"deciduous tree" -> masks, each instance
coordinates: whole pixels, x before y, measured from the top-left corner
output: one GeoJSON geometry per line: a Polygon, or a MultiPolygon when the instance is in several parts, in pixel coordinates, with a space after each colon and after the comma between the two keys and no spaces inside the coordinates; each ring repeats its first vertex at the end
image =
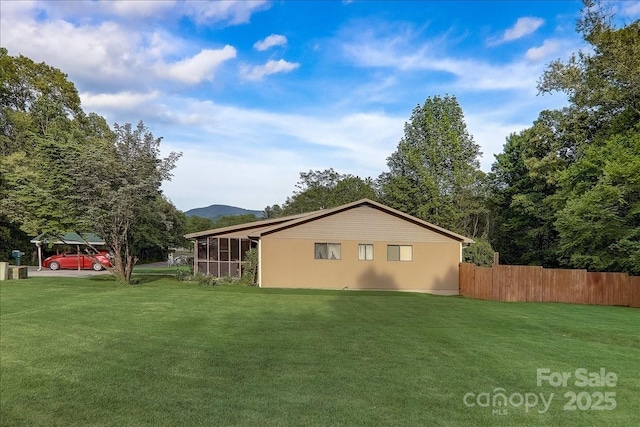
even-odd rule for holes
{"type": "Polygon", "coordinates": [[[371,178],[364,179],[348,174],[340,174],[331,168],[323,171],[300,172],[300,179],[296,185],[297,190],[288,198],[281,208],[276,205],[264,209],[268,216],[284,216],[308,212],[335,207],[365,198],[375,199],[376,195],[371,178]]]}
{"type": "MultiPolygon", "coordinates": [[[[469,203],[479,188],[478,181],[483,179],[483,175],[479,170],[479,147],[468,132],[464,120],[463,112],[454,96],[436,97],[426,99],[424,104],[415,107],[404,129],[404,136],[398,144],[397,149],[387,160],[389,171],[382,174],[379,179],[383,201],[390,206],[430,222],[455,231],[467,233],[474,228],[475,221],[469,219],[469,203]]],[[[473,208],[475,216],[479,207],[475,202],[473,208]]]]}
{"type": "Polygon", "coordinates": [[[130,283],[132,271],[137,259],[136,255],[152,235],[144,230],[155,228],[164,232],[170,231],[174,223],[158,206],[163,203],[161,199],[160,186],[163,181],[171,178],[171,173],[180,154],[172,152],[167,158],[160,158],[160,138],[155,138],[148,128],[140,121],[135,128],[128,124],[122,125],[114,124],[114,139],[106,140],[87,155],[82,157],[78,167],[83,170],[90,170],[92,174],[79,174],[75,185],[80,189],[72,199],[78,204],[85,207],[84,226],[94,230],[103,238],[114,254],[113,271],[121,282],[130,283]]]}

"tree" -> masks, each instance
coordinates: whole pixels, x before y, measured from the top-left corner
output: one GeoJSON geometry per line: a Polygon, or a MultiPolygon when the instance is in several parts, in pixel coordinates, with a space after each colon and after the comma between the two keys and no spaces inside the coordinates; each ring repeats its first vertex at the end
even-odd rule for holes
{"type": "Polygon", "coordinates": [[[166,252],[168,246],[181,243],[184,232],[184,216],[159,192],[161,182],[169,177],[179,155],[173,152],[165,159],[159,159],[158,142],[141,122],[135,130],[130,125],[118,126],[112,131],[102,117],[92,113],[87,115],[82,111],[77,90],[64,73],[43,63],[37,64],[25,56],[10,57],[6,49],[0,48],[0,212],[0,233],[11,239],[24,238],[16,229],[33,236],[41,233],[60,234],[70,231],[99,233],[116,254],[114,273],[124,282],[129,282],[132,268],[141,249],[155,248],[166,252]]]}
{"type": "Polygon", "coordinates": [[[70,166],[94,136],[86,125],[98,120],[98,115],[85,116],[81,109],[78,94],[74,86],[61,71],[43,63],[37,64],[25,56],[11,57],[5,48],[0,48],[0,212],[12,225],[9,229],[14,231],[18,227],[28,234],[34,235],[44,232],[59,232],[68,230],[73,225],[76,212],[70,211],[71,207],[65,202],[65,195],[72,190],[73,177],[70,172],[70,166]]]}
{"type": "Polygon", "coordinates": [[[624,271],[633,274],[640,274],[640,124],[633,129],[624,134],[613,136],[602,146],[590,146],[584,156],[565,171],[560,195],[567,200],[566,205],[558,214],[555,224],[559,234],[559,260],[564,265],[601,271],[624,271]]]}
{"type": "Polygon", "coordinates": [[[544,111],[530,129],[509,137],[503,153],[497,156],[493,167],[495,223],[490,240],[501,253],[501,259],[511,263],[536,264],[554,267],[560,265],[601,270],[637,271],[638,224],[634,211],[637,190],[633,179],[621,171],[636,171],[637,152],[628,144],[637,141],[640,93],[640,20],[621,28],[613,28],[612,19],[599,2],[586,0],[577,28],[591,48],[574,54],[567,63],[554,61],[545,72],[538,86],[541,93],[560,91],[569,94],[570,106],[559,111],[544,111]]]}
{"type": "Polygon", "coordinates": [[[291,215],[335,207],[365,198],[375,199],[376,195],[371,178],[364,179],[348,174],[340,174],[331,168],[323,171],[300,172],[300,179],[296,185],[297,190],[288,198],[282,207],[276,205],[265,208],[266,218],[273,217],[291,215]]]}
{"type": "Polygon", "coordinates": [[[584,148],[585,140],[591,138],[587,127],[588,118],[578,110],[569,108],[561,110],[541,112],[533,126],[517,134],[513,134],[508,137],[502,153],[498,154],[492,167],[494,224],[491,235],[491,242],[501,255],[501,260],[509,264],[540,265],[548,267],[558,267],[557,250],[558,235],[554,225],[558,211],[563,207],[564,199],[557,195],[562,172],[572,163],[584,148]]]}
{"type": "Polygon", "coordinates": [[[241,215],[225,215],[215,219],[212,224],[212,228],[221,228],[239,224],[242,224],[252,222],[258,220],[256,216],[252,214],[245,214],[241,215]]]}
{"type": "Polygon", "coordinates": [[[198,232],[208,230],[215,228],[214,223],[211,219],[203,217],[197,216],[186,216],[185,232],[186,234],[198,232]]]}
{"type": "Polygon", "coordinates": [[[188,241],[183,237],[186,232],[186,218],[183,212],[179,211],[164,195],[160,194],[151,202],[151,210],[154,214],[140,219],[139,223],[134,231],[134,239],[138,242],[136,246],[139,248],[135,254],[139,259],[144,252],[148,259],[166,259],[170,248],[184,247],[188,245],[188,241]]]}
{"type": "Polygon", "coordinates": [[[29,242],[29,238],[27,234],[22,231],[16,223],[9,222],[7,218],[0,214],[0,261],[10,261],[10,254],[12,250],[18,250],[26,252],[33,247],[29,242]]]}
{"type": "Polygon", "coordinates": [[[158,209],[159,204],[163,204],[160,189],[161,182],[170,178],[172,170],[180,154],[172,152],[169,156],[163,159],[159,157],[160,138],[156,138],[141,121],[134,129],[129,123],[122,126],[114,124],[114,139],[105,141],[100,145],[96,144],[95,149],[80,159],[78,170],[90,170],[91,174],[78,174],[76,184],[78,191],[73,199],[77,205],[84,206],[86,210],[83,223],[85,229],[93,229],[102,237],[114,254],[113,272],[122,283],[130,283],[133,267],[138,259],[136,255],[148,242],[149,236],[156,239],[155,243],[166,240],[147,231],[155,228],[164,232],[170,231],[174,224],[168,216],[158,209]]]}
{"type": "Polygon", "coordinates": [[[282,209],[280,205],[276,204],[275,204],[271,206],[266,206],[264,210],[263,211],[263,218],[268,219],[277,218],[282,216],[282,209]]]}
{"type": "Polygon", "coordinates": [[[615,28],[612,23],[613,15],[605,9],[606,3],[594,0],[585,0],[577,28],[592,49],[582,50],[572,55],[568,62],[553,61],[543,75],[538,86],[541,93],[548,93],[554,91],[561,91],[567,94],[572,105],[581,109],[587,109],[601,121],[601,125],[605,123],[613,124],[617,119],[627,124],[637,123],[640,118],[640,19],[621,28],[615,28]]]}
{"type": "Polygon", "coordinates": [[[479,232],[476,221],[468,217],[479,214],[478,209],[487,211],[476,202],[483,198],[478,193],[484,176],[479,170],[479,148],[467,130],[462,110],[456,98],[451,96],[440,97],[436,96],[426,100],[424,104],[415,107],[404,129],[404,136],[400,141],[396,150],[387,160],[389,171],[378,177],[383,201],[390,206],[435,224],[455,231],[467,233],[475,228],[479,232]],[[469,202],[479,196],[470,209],[469,202]]]}
{"type": "Polygon", "coordinates": [[[0,136],[0,154],[7,155],[17,150],[25,150],[33,146],[28,137],[34,132],[41,135],[50,134],[51,125],[62,118],[72,117],[81,112],[79,96],[75,87],[60,70],[49,66],[44,63],[35,63],[30,59],[21,55],[17,57],[9,56],[6,48],[0,48],[0,125],[2,129],[0,136]]]}

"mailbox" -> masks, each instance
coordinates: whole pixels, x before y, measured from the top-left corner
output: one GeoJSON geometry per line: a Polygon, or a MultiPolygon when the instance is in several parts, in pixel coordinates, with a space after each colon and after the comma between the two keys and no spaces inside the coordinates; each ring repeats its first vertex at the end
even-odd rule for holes
{"type": "Polygon", "coordinates": [[[18,250],[12,250],[11,254],[15,261],[17,266],[21,265],[20,264],[20,262],[21,258],[24,254],[25,253],[18,250]]]}

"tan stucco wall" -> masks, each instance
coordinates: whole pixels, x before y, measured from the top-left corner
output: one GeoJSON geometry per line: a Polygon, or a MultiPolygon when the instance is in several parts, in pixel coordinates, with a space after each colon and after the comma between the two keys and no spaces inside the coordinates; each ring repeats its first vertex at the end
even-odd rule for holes
{"type": "Polygon", "coordinates": [[[351,289],[377,289],[411,291],[451,295],[458,295],[458,264],[460,260],[460,243],[455,241],[427,242],[412,243],[413,249],[413,261],[387,261],[387,244],[408,244],[408,242],[388,241],[370,241],[365,238],[354,240],[341,240],[335,237],[330,240],[320,239],[281,238],[277,234],[263,237],[260,243],[261,263],[260,287],[294,288],[341,289],[347,287],[351,289]],[[319,260],[314,258],[314,244],[317,242],[341,243],[342,260],[319,260]],[[374,244],[374,259],[370,261],[358,261],[358,243],[374,244]]]}

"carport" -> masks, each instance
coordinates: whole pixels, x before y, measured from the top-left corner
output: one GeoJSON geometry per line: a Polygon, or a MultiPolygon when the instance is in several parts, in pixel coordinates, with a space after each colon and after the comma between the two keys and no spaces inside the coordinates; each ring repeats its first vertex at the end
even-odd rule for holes
{"type": "Polygon", "coordinates": [[[38,271],[42,271],[42,245],[76,245],[77,253],[80,253],[80,245],[101,246],[105,246],[105,241],[98,236],[92,233],[87,233],[82,235],[72,232],[60,235],[53,236],[46,233],[41,234],[30,241],[32,243],[36,245],[38,253],[38,271]]]}

